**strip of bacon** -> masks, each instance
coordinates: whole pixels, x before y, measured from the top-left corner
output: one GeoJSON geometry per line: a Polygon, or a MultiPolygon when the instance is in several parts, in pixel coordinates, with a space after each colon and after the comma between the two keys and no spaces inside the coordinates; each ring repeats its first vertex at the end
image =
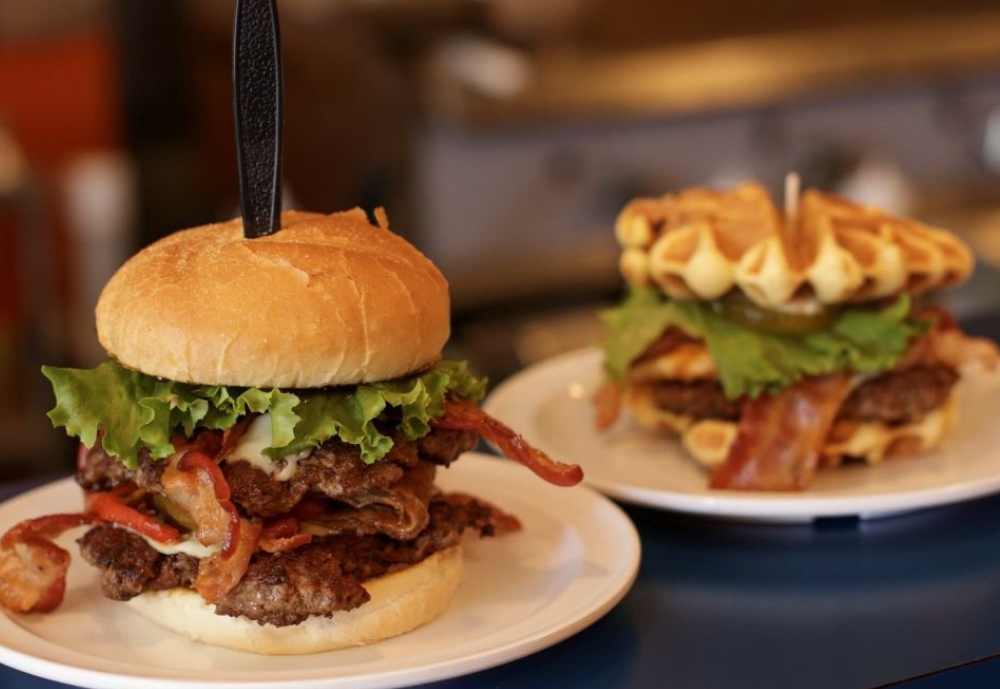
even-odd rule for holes
{"type": "Polygon", "coordinates": [[[991,371],[996,370],[1000,364],[1000,350],[994,341],[986,338],[973,337],[963,333],[950,313],[939,307],[925,307],[916,314],[916,318],[932,322],[931,328],[925,335],[913,341],[906,353],[896,365],[897,370],[913,366],[943,364],[955,369],[961,369],[971,364],[977,365],[991,371]]]}
{"type": "Polygon", "coordinates": [[[270,553],[277,553],[295,549],[312,541],[312,534],[301,532],[298,520],[292,516],[285,516],[272,521],[263,528],[259,543],[259,548],[270,553]]]}
{"type": "Polygon", "coordinates": [[[850,378],[842,373],[805,379],[775,395],[762,395],[744,402],[737,435],[726,461],[713,471],[710,483],[711,488],[746,490],[801,490],[809,484],[816,470],[820,450],[840,407],[850,391],[850,378]]]}
{"type": "Polygon", "coordinates": [[[215,602],[224,596],[238,584],[247,570],[250,560],[257,547],[261,532],[261,524],[238,518],[234,529],[230,530],[230,539],[220,553],[201,560],[195,583],[195,590],[208,602],[215,602]]]}
{"type": "Polygon", "coordinates": [[[593,402],[595,409],[595,424],[598,431],[603,431],[611,427],[619,418],[622,406],[622,383],[608,378],[603,382],[594,395],[593,402]]]}
{"type": "Polygon", "coordinates": [[[171,461],[164,470],[161,481],[166,496],[189,514],[197,526],[196,537],[203,545],[212,545],[235,541],[229,535],[234,523],[235,509],[229,500],[230,489],[218,465],[206,455],[197,451],[188,451],[182,456],[171,461]]]}
{"type": "Polygon", "coordinates": [[[526,466],[542,479],[559,486],[571,486],[580,482],[583,477],[582,469],[577,465],[571,465],[555,461],[539,450],[528,444],[526,440],[504,424],[485,413],[478,405],[471,401],[451,398],[446,401],[444,414],[432,423],[442,429],[471,431],[475,432],[498,447],[504,455],[526,466]]]}
{"type": "Polygon", "coordinates": [[[56,608],[63,600],[70,557],[67,551],[50,541],[70,529],[92,523],[95,519],[89,515],[76,513],[49,515],[21,522],[6,532],[0,542],[0,605],[10,610],[18,612],[48,612],[56,608]]]}
{"type": "Polygon", "coordinates": [[[257,547],[261,532],[260,524],[242,518],[231,500],[231,489],[215,459],[198,450],[191,449],[178,456],[165,468],[161,481],[167,496],[190,514],[197,526],[196,538],[205,545],[222,544],[221,552],[200,561],[194,588],[210,603],[218,600],[238,584],[247,569],[250,559],[257,547]]]}

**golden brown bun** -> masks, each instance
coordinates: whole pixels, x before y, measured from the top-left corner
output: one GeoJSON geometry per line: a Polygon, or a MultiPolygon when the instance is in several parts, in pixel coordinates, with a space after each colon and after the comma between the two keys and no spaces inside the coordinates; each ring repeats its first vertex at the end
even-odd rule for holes
{"type": "Polygon", "coordinates": [[[267,655],[293,655],[315,653],[374,643],[412,630],[433,620],[446,610],[461,582],[463,565],[461,546],[455,546],[438,552],[419,563],[400,571],[364,583],[371,597],[368,603],[352,611],[335,613],[332,617],[310,617],[296,625],[278,627],[270,624],[260,624],[245,617],[232,617],[215,614],[214,607],[194,591],[180,588],[141,594],[127,603],[142,616],[176,633],[207,644],[267,655]]]}
{"type": "MultiPolygon", "coordinates": [[[[891,425],[879,422],[865,422],[839,421],[832,429],[821,452],[821,465],[838,466],[845,457],[859,458],[873,464],[890,457],[921,453],[938,446],[952,424],[955,411],[955,396],[954,391],[942,406],[916,422],[900,425],[891,425]]],[[[713,467],[724,462],[737,435],[737,422],[716,419],[698,419],[669,412],[656,406],[644,385],[628,387],[625,397],[625,405],[638,424],[650,430],[665,431],[678,435],[689,454],[705,467],[713,467]]]]}
{"type": "Polygon", "coordinates": [[[950,233],[813,190],[806,191],[800,199],[797,221],[788,224],[762,186],[748,183],[725,192],[695,188],[653,199],[638,199],[628,204],[617,218],[616,233],[623,250],[620,267],[627,280],[634,285],[657,285],[670,297],[682,299],[715,299],[736,288],[763,307],[780,308],[798,300],[815,299],[822,303],[853,302],[885,298],[903,293],[916,294],[964,281],[972,271],[974,261],[966,245],[950,233]]]}
{"type": "Polygon", "coordinates": [[[447,282],[434,265],[410,244],[385,228],[372,226],[361,209],[327,215],[290,211],[282,214],[282,231],[264,238],[244,240],[241,219],[180,231],[147,247],[127,261],[105,286],[96,308],[98,338],[107,351],[125,365],[148,374],[184,382],[241,386],[316,387],[376,381],[398,377],[436,362],[449,335],[449,299],[447,282]]]}

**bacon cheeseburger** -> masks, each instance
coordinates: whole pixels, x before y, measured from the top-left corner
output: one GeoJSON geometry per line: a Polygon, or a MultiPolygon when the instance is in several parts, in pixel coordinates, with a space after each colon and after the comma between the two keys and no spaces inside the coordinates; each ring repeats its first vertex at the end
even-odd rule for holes
{"type": "Polygon", "coordinates": [[[375,228],[358,209],[333,215],[285,212],[280,233],[246,241],[239,220],[178,232],[146,248],[123,265],[103,290],[96,312],[98,337],[112,358],[92,370],[43,368],[56,396],[51,421],[81,440],[76,479],[85,492],[85,512],[42,517],[16,525],[0,540],[0,603],[15,612],[50,611],[61,602],[70,555],[50,540],[70,527],[91,526],[79,542],[84,559],[100,570],[103,593],[169,629],[210,644],[268,654],[308,653],[379,641],[426,623],[445,611],[462,578],[461,535],[468,529],[487,537],[520,529],[517,519],[472,496],[442,492],[434,487],[435,473],[485,437],[547,481],[568,487],[582,480],[580,468],[554,462],[477,407],[486,383],[470,374],[465,363],[439,359],[450,330],[448,284],[433,264],[389,229],[383,212],[375,228]]]}
{"type": "Polygon", "coordinates": [[[628,204],[617,219],[616,232],[623,249],[620,266],[631,288],[626,301],[605,315],[609,331],[605,361],[609,382],[596,395],[599,427],[611,426],[622,403],[640,425],[679,434],[686,449],[710,471],[712,488],[754,490],[793,490],[808,487],[818,466],[837,466],[847,458],[876,463],[886,457],[924,451],[940,443],[953,413],[953,390],[961,363],[977,360],[994,367],[998,355],[993,343],[964,336],[944,310],[918,305],[918,295],[965,280],[974,268],[969,250],[954,235],[816,191],[789,194],[790,208],[782,215],[760,185],[748,184],[723,192],[695,188],[656,199],[639,199],[628,204]]]}

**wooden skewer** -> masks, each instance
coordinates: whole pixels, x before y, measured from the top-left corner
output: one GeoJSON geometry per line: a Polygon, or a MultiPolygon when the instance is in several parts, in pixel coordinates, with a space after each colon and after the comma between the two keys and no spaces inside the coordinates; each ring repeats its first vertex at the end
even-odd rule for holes
{"type": "Polygon", "coordinates": [[[800,192],[800,178],[798,174],[794,172],[790,172],[785,176],[784,193],[784,203],[786,222],[788,226],[795,226],[797,221],[800,192]]]}

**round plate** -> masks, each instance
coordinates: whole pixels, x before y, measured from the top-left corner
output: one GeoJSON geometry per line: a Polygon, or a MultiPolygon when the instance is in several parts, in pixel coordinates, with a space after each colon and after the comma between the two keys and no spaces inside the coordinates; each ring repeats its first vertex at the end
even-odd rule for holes
{"type": "MultiPolygon", "coordinates": [[[[471,493],[496,503],[521,518],[525,530],[502,538],[466,541],[466,573],[458,595],[444,615],[422,629],[370,646],[305,656],[259,656],[194,643],[154,626],[123,605],[102,597],[96,571],[80,560],[71,534],[59,540],[75,554],[64,604],[52,614],[0,616],[0,663],[60,682],[103,689],[198,687],[367,688],[403,686],[457,676],[503,663],[545,648],[581,630],[612,608],[632,585],[639,564],[640,546],[634,526],[617,506],[587,488],[563,489],[551,486],[512,462],[469,453],[448,470],[439,472],[439,485],[447,490],[471,493]]],[[[80,491],[69,478],[35,490],[0,506],[0,527],[5,528],[24,518],[80,508],[80,491]]]]}
{"type": "Polygon", "coordinates": [[[679,511],[761,522],[807,522],[816,518],[854,516],[871,518],[960,501],[1000,491],[1000,424],[996,423],[1000,402],[1000,377],[980,371],[964,377],[959,385],[957,422],[939,449],[916,457],[892,459],[875,466],[856,464],[819,472],[810,488],[798,493],[724,491],[708,489],[706,474],[675,439],[639,428],[626,418],[606,433],[596,432],[591,398],[602,379],[601,352],[594,349],[574,351],[528,368],[499,386],[486,402],[485,408],[555,458],[582,464],[586,482],[610,496],[627,502],[679,511]]]}

